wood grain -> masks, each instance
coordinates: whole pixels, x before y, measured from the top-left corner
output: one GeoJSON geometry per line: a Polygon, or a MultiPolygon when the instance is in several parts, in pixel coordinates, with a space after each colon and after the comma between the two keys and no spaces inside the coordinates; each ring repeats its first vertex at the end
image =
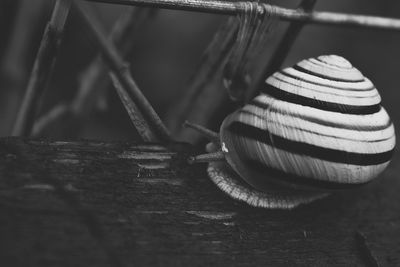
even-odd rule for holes
{"type": "Polygon", "coordinates": [[[252,208],[232,200],[219,191],[206,176],[204,165],[187,166],[185,158],[195,152],[189,145],[176,143],[164,146],[154,144],[110,143],[91,141],[68,142],[11,138],[1,138],[0,144],[0,261],[2,266],[150,266],[200,266],[209,265],[258,266],[398,266],[400,262],[400,201],[398,171],[399,156],[395,156],[394,162],[379,180],[357,190],[338,193],[322,201],[291,211],[275,211],[252,208]]]}

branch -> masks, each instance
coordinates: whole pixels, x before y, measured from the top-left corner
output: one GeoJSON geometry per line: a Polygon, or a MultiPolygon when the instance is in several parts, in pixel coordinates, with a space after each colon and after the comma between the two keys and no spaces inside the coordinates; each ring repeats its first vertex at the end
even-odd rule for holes
{"type": "Polygon", "coordinates": [[[4,51],[2,51],[2,59],[0,65],[0,75],[2,82],[2,89],[0,92],[0,112],[2,115],[2,128],[0,135],[9,135],[14,125],[21,101],[26,89],[26,82],[29,78],[31,68],[26,60],[30,54],[33,45],[37,49],[35,41],[37,29],[43,27],[41,21],[44,15],[48,14],[53,7],[53,3],[49,1],[40,1],[22,0],[18,1],[0,1],[0,13],[0,17],[10,12],[9,5],[14,2],[17,7],[16,13],[7,15],[8,16],[14,16],[10,31],[10,36],[4,39],[4,51]]]}
{"type": "MultiPolygon", "coordinates": [[[[88,117],[96,102],[101,97],[105,96],[106,89],[111,85],[107,68],[101,59],[101,55],[95,57],[89,66],[82,72],[77,91],[73,100],[69,103],[65,104],[63,103],[55,106],[45,114],[40,117],[35,123],[32,134],[34,136],[39,136],[52,124],[62,120],[64,124],[66,116],[71,115],[74,122],[78,122],[76,126],[78,127],[82,126],[83,121],[88,117]]],[[[141,8],[132,8],[119,17],[115,24],[108,38],[114,42],[120,49],[122,57],[128,57],[135,47],[134,44],[138,33],[147,20],[155,14],[154,10],[149,10],[141,8]]],[[[143,140],[148,140],[142,136],[143,140]]]]}
{"type": "Polygon", "coordinates": [[[114,45],[106,38],[103,31],[96,20],[91,16],[83,5],[77,1],[73,1],[81,18],[87,28],[94,39],[105,60],[112,72],[116,77],[130,99],[133,100],[138,109],[143,115],[144,118],[151,127],[149,130],[153,131],[154,135],[158,137],[160,141],[170,141],[171,139],[170,133],[145,97],[140,90],[132,77],[126,63],[122,59],[114,45]]]}
{"type": "Polygon", "coordinates": [[[38,104],[41,97],[52,73],[56,59],[56,56],[61,43],[62,35],[71,4],[71,0],[58,0],[55,4],[51,18],[46,27],[40,46],[34,65],[28,84],[25,95],[16,120],[12,133],[12,135],[22,135],[26,136],[30,134],[33,125],[38,104]]]}
{"type": "MultiPolygon", "coordinates": [[[[76,100],[73,104],[73,108],[74,112],[80,115],[89,112],[93,103],[99,98],[98,95],[105,95],[106,90],[111,86],[110,80],[107,74],[107,68],[101,60],[101,55],[98,55],[91,63],[88,67],[81,75],[77,92],[76,100]],[[90,103],[87,102],[90,97],[93,101],[90,103]]],[[[121,56],[125,58],[130,55],[133,49],[135,48],[134,43],[136,40],[137,34],[149,18],[153,13],[152,10],[144,10],[141,8],[134,8],[119,17],[114,26],[109,36],[109,38],[119,49],[121,56]]]]}
{"type": "MultiPolygon", "coordinates": [[[[352,26],[400,31],[400,19],[388,18],[373,16],[360,15],[329,12],[306,11],[298,9],[291,9],[260,3],[258,7],[258,11],[261,15],[265,10],[269,11],[273,8],[279,18],[286,21],[300,21],[308,23],[343,26],[352,26]]],[[[209,13],[213,13],[229,15],[235,15],[239,12],[244,12],[244,7],[243,2],[238,2],[206,0],[121,0],[87,0],[85,1],[128,5],[152,7],[179,10],[193,11],[209,13]]]]}
{"type": "Polygon", "coordinates": [[[143,117],[142,113],[138,110],[137,106],[133,103],[128,94],[124,89],[114,74],[111,74],[111,78],[113,82],[115,88],[127,112],[137,131],[141,137],[143,141],[148,142],[153,142],[158,140],[154,133],[150,130],[151,128],[147,121],[143,117]]]}

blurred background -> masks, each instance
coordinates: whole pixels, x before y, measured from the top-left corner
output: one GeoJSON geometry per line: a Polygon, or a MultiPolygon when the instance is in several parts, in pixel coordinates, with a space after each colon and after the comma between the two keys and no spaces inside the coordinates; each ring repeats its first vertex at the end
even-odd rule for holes
{"type": "MultiPolygon", "coordinates": [[[[190,78],[195,72],[205,50],[220,25],[226,18],[226,16],[182,11],[137,9],[147,13],[145,21],[137,26],[133,41],[125,58],[130,63],[132,75],[145,95],[158,113],[164,119],[187,89],[190,78]]],[[[398,104],[400,97],[399,87],[400,67],[400,32],[314,25],[307,25],[303,29],[283,66],[289,66],[304,58],[327,54],[339,54],[348,59],[368,77],[372,80],[382,95],[383,104],[399,127],[400,117],[398,104]]],[[[22,99],[46,23],[50,16],[54,2],[50,0],[1,0],[0,6],[0,136],[9,136],[22,99]]],[[[73,9],[68,19],[64,37],[51,80],[43,96],[37,116],[45,114],[56,105],[69,102],[73,99],[79,86],[88,74],[87,69],[98,54],[92,42],[73,9]]],[[[106,89],[99,91],[93,102],[84,109],[79,122],[70,119],[63,119],[42,131],[39,135],[64,140],[83,138],[106,140],[137,140],[138,136],[125,110],[114,90],[106,89]]],[[[315,10],[373,15],[400,18],[400,2],[395,0],[380,1],[376,0],[318,0],[315,10]]],[[[110,32],[116,21],[132,7],[91,3],[90,6],[106,30],[110,32]]],[[[270,38],[270,45],[266,54],[273,52],[273,48],[281,38],[289,23],[280,21],[270,38]]],[[[285,7],[295,8],[300,1],[288,0],[280,0],[270,2],[285,7]]],[[[209,127],[217,129],[221,119],[230,111],[228,108],[217,115],[209,127]]],[[[111,87],[107,76],[103,76],[98,86],[111,87]]]]}

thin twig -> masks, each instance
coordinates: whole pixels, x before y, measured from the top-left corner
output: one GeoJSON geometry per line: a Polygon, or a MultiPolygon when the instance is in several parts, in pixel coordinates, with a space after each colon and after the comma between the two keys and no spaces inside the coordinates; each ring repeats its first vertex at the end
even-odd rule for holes
{"type": "MultiPolygon", "coordinates": [[[[73,108],[75,113],[78,114],[88,113],[94,101],[91,104],[87,103],[87,99],[98,99],[100,95],[104,95],[107,88],[111,85],[110,80],[107,74],[107,69],[101,60],[100,56],[97,56],[92,62],[86,70],[82,74],[77,92],[78,92],[76,100],[73,108]]],[[[113,28],[109,37],[109,38],[119,49],[120,53],[123,58],[129,57],[135,47],[134,44],[137,34],[144,23],[153,12],[150,10],[139,8],[133,8],[124,14],[118,19],[113,28]]]]}
{"type": "MultiPolygon", "coordinates": [[[[361,15],[337,13],[331,12],[309,12],[302,10],[291,9],[259,3],[258,12],[262,13],[266,10],[274,9],[278,17],[283,20],[290,21],[300,21],[308,23],[343,26],[353,26],[371,28],[393,30],[400,31],[400,19],[361,15]]],[[[243,12],[243,6],[238,2],[227,1],[207,0],[122,0],[87,0],[85,1],[107,3],[161,8],[212,13],[231,15],[235,15],[239,12],[243,12]]]]}
{"type": "MultiPolygon", "coordinates": [[[[35,123],[32,133],[33,136],[37,136],[47,129],[51,124],[55,123],[68,115],[72,116],[76,126],[80,126],[85,119],[90,113],[101,96],[105,95],[107,89],[111,85],[109,76],[107,74],[107,68],[103,63],[99,55],[91,63],[80,76],[81,76],[77,91],[73,100],[69,103],[62,103],[55,106],[39,118],[35,123]]],[[[149,18],[154,14],[154,10],[150,10],[141,8],[132,8],[120,16],[114,25],[109,37],[119,48],[123,57],[129,57],[135,47],[134,42],[140,29],[149,18]]]]}
{"type": "Polygon", "coordinates": [[[224,152],[220,151],[216,151],[218,152],[213,152],[211,153],[194,156],[188,158],[188,162],[189,164],[200,163],[205,163],[219,161],[217,162],[224,161],[225,159],[225,157],[224,152]]]}
{"type": "MultiPolygon", "coordinates": [[[[257,93],[258,88],[264,83],[265,78],[270,76],[275,71],[280,68],[291,49],[298,35],[305,24],[304,22],[292,22],[288,28],[283,37],[277,46],[276,51],[272,52],[272,57],[265,66],[261,67],[262,70],[258,74],[255,74],[255,78],[253,83],[248,91],[246,95],[246,102],[250,101],[257,93]]],[[[315,5],[317,0],[304,0],[299,4],[298,10],[302,10],[308,12],[312,11],[315,5]]]]}
{"type": "Polygon", "coordinates": [[[130,118],[143,141],[148,142],[152,142],[157,141],[157,138],[151,130],[150,126],[143,117],[142,113],[138,109],[136,105],[130,100],[129,96],[120,83],[114,74],[110,74],[115,88],[130,118]]]}
{"type": "Polygon", "coordinates": [[[94,18],[79,1],[73,1],[81,18],[90,33],[93,37],[105,60],[112,72],[117,78],[120,84],[143,115],[144,118],[151,127],[149,130],[153,132],[155,136],[157,136],[160,141],[168,141],[172,140],[168,130],[150,104],[140,90],[130,74],[129,66],[125,63],[117,51],[115,47],[106,37],[98,22],[94,18]]]}
{"type": "Polygon", "coordinates": [[[185,121],[183,125],[185,127],[195,130],[211,141],[217,143],[219,143],[220,139],[219,134],[204,127],[203,126],[185,121]]]}
{"type": "MultiPolygon", "coordinates": [[[[35,34],[38,27],[42,27],[41,22],[44,13],[48,12],[49,8],[53,8],[53,3],[45,1],[40,1],[23,0],[15,1],[18,9],[15,15],[9,38],[6,41],[5,51],[3,53],[4,58],[1,63],[2,90],[0,92],[0,111],[2,115],[2,128],[0,131],[0,136],[9,135],[13,128],[21,100],[25,92],[25,83],[29,77],[30,66],[27,63],[27,59],[34,42],[35,34]]],[[[0,9],[7,8],[1,13],[9,12],[9,8],[1,6],[0,9]]],[[[8,1],[1,1],[3,6],[8,1]]]]}
{"type": "Polygon", "coordinates": [[[33,125],[38,104],[41,96],[47,84],[53,70],[56,59],[56,55],[59,49],[66,20],[67,19],[71,4],[71,0],[57,0],[55,4],[51,18],[46,27],[40,46],[34,65],[29,81],[27,89],[12,132],[12,135],[22,135],[26,136],[30,134],[33,125]]]}

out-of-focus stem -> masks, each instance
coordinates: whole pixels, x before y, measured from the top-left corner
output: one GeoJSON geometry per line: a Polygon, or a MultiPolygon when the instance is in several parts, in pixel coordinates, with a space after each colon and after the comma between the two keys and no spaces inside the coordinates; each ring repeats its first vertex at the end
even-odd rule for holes
{"type": "Polygon", "coordinates": [[[11,34],[4,53],[4,59],[2,60],[1,67],[2,75],[6,76],[12,82],[20,82],[25,79],[27,74],[26,65],[26,59],[32,42],[32,38],[39,21],[44,10],[44,5],[47,1],[42,1],[23,0],[18,3],[19,7],[12,27],[11,34]]]}
{"type": "MultiPolygon", "coordinates": [[[[106,95],[106,89],[111,86],[110,79],[107,68],[102,61],[100,56],[96,56],[93,60],[80,76],[78,88],[74,98],[70,103],[64,103],[56,105],[45,114],[40,117],[36,122],[32,134],[37,137],[53,124],[58,122],[69,115],[74,122],[76,127],[80,127],[84,121],[89,115],[91,111],[99,100],[106,95]]],[[[114,26],[109,37],[120,49],[121,53],[124,58],[129,56],[134,48],[134,43],[140,28],[145,24],[156,11],[142,8],[131,8],[120,16],[114,26]]]]}
{"type": "MultiPolygon", "coordinates": [[[[77,96],[72,104],[74,113],[81,115],[88,112],[93,106],[95,101],[88,101],[98,99],[99,95],[104,95],[107,88],[111,85],[110,80],[107,74],[107,68],[102,62],[100,57],[96,57],[85,71],[81,75],[79,86],[77,92],[77,96]]],[[[143,24],[151,15],[152,11],[141,8],[133,8],[120,17],[115,24],[109,38],[120,50],[122,57],[126,57],[130,55],[134,45],[135,38],[137,35],[138,29],[143,26],[143,24]]]]}
{"type": "Polygon", "coordinates": [[[172,140],[169,132],[159,117],[138,87],[132,77],[128,65],[123,60],[112,43],[106,38],[104,33],[99,24],[83,5],[78,1],[74,1],[75,5],[79,14],[82,19],[82,21],[90,32],[96,44],[102,53],[104,59],[114,75],[117,77],[118,81],[129,97],[137,107],[150,127],[155,136],[161,141],[170,141],[172,140]]]}
{"type": "Polygon", "coordinates": [[[211,141],[217,143],[219,143],[220,138],[218,133],[212,131],[200,125],[188,122],[189,121],[185,121],[183,125],[185,127],[187,127],[195,130],[200,133],[211,141]]]}
{"type": "Polygon", "coordinates": [[[71,0],[57,0],[55,4],[51,18],[46,27],[40,46],[33,68],[23,100],[11,135],[22,135],[26,136],[30,134],[34,121],[39,101],[52,73],[56,58],[57,53],[59,49],[66,20],[68,16],[71,4],[71,0]]]}

